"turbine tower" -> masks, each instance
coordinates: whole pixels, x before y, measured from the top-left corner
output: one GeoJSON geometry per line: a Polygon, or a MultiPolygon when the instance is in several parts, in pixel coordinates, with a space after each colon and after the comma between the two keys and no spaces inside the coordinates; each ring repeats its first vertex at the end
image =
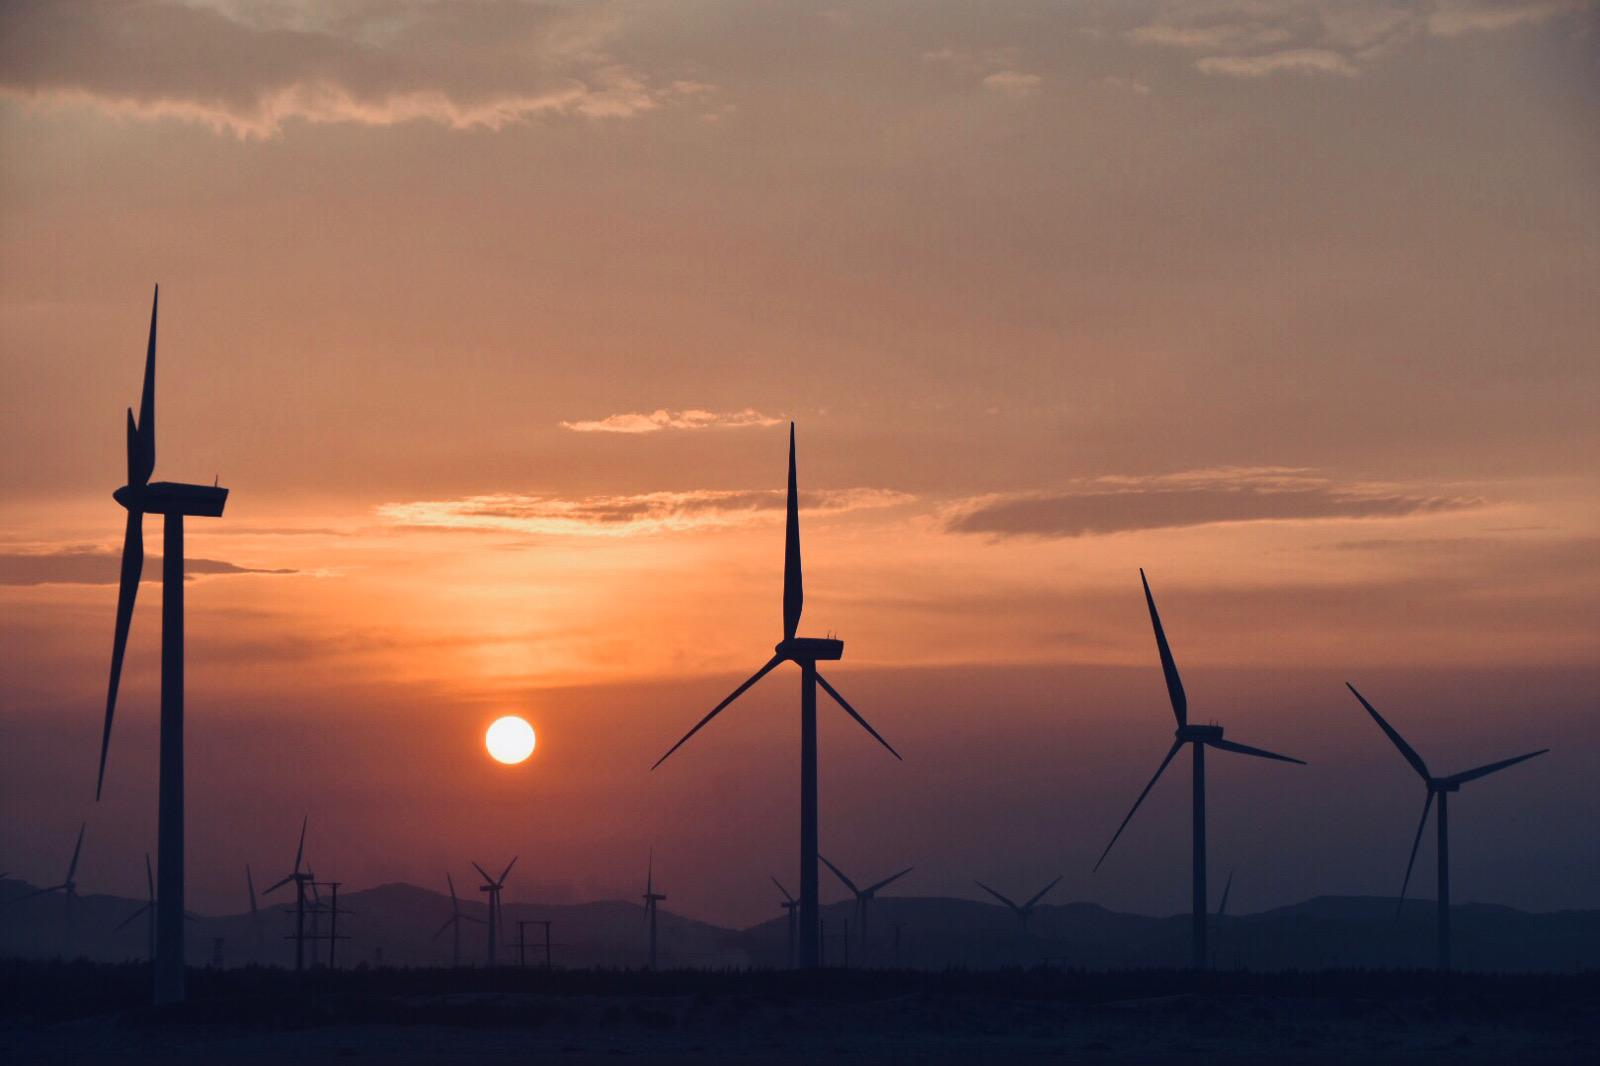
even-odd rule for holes
{"type": "Polygon", "coordinates": [[[841,659],[844,642],[834,638],[804,638],[796,635],[804,601],[799,530],[794,426],[791,422],[787,494],[786,540],[783,598],[783,639],[776,645],[773,657],[700,721],[653,766],[653,770],[750,687],[783,662],[792,661],[801,668],[801,782],[799,964],[802,969],[815,969],[819,963],[818,865],[818,793],[816,691],[818,685],[897,759],[901,757],[817,671],[817,662],[841,659]]]}
{"type": "Polygon", "coordinates": [[[301,871],[308,820],[307,815],[303,821],[294,867],[290,873],[263,892],[262,896],[270,894],[286,884],[294,883],[296,893],[295,916],[296,922],[294,938],[295,942],[295,970],[300,973],[304,968],[305,918],[307,911],[307,887],[315,878],[309,870],[301,871]]]}
{"type": "Polygon", "coordinates": [[[460,923],[466,920],[483,924],[483,920],[463,914],[460,909],[457,895],[453,885],[453,880],[447,871],[447,883],[449,888],[452,914],[434,935],[435,940],[447,929],[453,929],[452,958],[452,967],[459,968],[461,964],[461,935],[460,923]]]}
{"type": "Polygon", "coordinates": [[[1425,783],[1427,794],[1395,913],[1398,919],[1420,842],[1436,795],[1438,799],[1437,834],[1437,897],[1438,969],[1447,972],[1451,967],[1449,908],[1448,825],[1448,796],[1465,783],[1488,775],[1547,752],[1543,749],[1445,777],[1433,777],[1420,756],[1353,686],[1347,682],[1347,686],[1425,783]]]}
{"type": "Polygon", "coordinates": [[[668,899],[664,894],[655,893],[653,889],[653,851],[647,866],[647,881],[646,892],[643,897],[647,916],[649,932],[649,968],[651,972],[657,972],[657,904],[668,899]]]}
{"type": "Polygon", "coordinates": [[[63,883],[39,889],[9,901],[7,905],[42,895],[61,891],[65,897],[62,933],[62,958],[70,958],[76,905],[82,902],[76,890],[75,873],[78,864],[86,826],[86,822],[81,825],[67,875],[63,883]]]}
{"type": "Polygon", "coordinates": [[[833,864],[824,857],[818,856],[854,896],[858,939],[861,945],[863,962],[867,958],[868,939],[867,914],[868,906],[878,891],[911,871],[915,867],[909,867],[864,889],[860,889],[833,864]]]}
{"type": "Polygon", "coordinates": [[[1036,907],[1046,894],[1062,879],[1063,874],[1045,886],[1025,903],[1020,905],[981,882],[975,881],[977,885],[1013,912],[1017,916],[1019,937],[1026,938],[1028,920],[1036,907]]]}
{"type": "Polygon", "coordinates": [[[496,952],[497,936],[500,923],[500,892],[509,873],[517,860],[515,855],[498,879],[493,878],[476,862],[471,863],[484,878],[485,882],[478,890],[489,894],[487,966],[492,967],[496,965],[496,952]]]}
{"type": "Polygon", "coordinates": [[[184,630],[184,516],[221,517],[229,491],[221,487],[150,481],[156,456],[154,400],[157,311],[159,290],[157,286],[153,306],[138,421],[130,408],[126,419],[127,484],[113,492],[114,499],[128,511],[97,786],[97,801],[101,795],[121,671],[144,558],[142,522],[146,513],[164,515],[160,738],[159,743],[157,948],[154,969],[154,998],[159,1005],[184,1000],[184,777],[183,748],[184,630]]]}
{"type": "Polygon", "coordinates": [[[787,923],[787,966],[794,969],[796,958],[797,909],[801,905],[775,877],[770,878],[786,899],[780,906],[786,911],[787,923]]]}
{"type": "Polygon", "coordinates": [[[1207,945],[1205,781],[1205,747],[1247,755],[1305,765],[1304,761],[1223,739],[1223,727],[1216,725],[1189,725],[1186,696],[1142,567],[1140,575],[1169,695],[1178,726],[1173,745],[1123,821],[1095,866],[1097,871],[1126,826],[1164,771],[1185,744],[1193,744],[1192,816],[1193,820],[1192,946],[1192,967],[1197,970],[1205,969],[1208,958],[1207,945]]]}

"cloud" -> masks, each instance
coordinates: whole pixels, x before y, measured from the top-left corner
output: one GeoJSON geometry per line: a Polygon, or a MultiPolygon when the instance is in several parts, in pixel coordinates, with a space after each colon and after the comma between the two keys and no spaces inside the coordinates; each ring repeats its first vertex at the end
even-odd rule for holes
{"type": "MultiPolygon", "coordinates": [[[[116,585],[120,581],[121,550],[86,547],[73,547],[53,551],[0,553],[0,586],[32,586],[48,584],[116,585]]],[[[249,574],[288,575],[302,573],[298,570],[250,568],[219,560],[192,558],[185,560],[185,580],[192,580],[197,576],[249,574]]],[[[162,557],[146,555],[142,571],[142,581],[159,581],[162,576],[162,557]]]]}
{"type": "Polygon", "coordinates": [[[1250,468],[1195,471],[1149,478],[1106,477],[1088,480],[1065,492],[997,495],[962,502],[947,510],[944,527],[949,532],[1003,536],[1072,537],[1230,522],[1389,518],[1470,508],[1481,504],[1479,499],[1419,494],[1385,486],[1341,485],[1303,470],[1280,468],[1250,468]]]}
{"type": "MultiPolygon", "coordinates": [[[[376,510],[380,517],[396,525],[555,535],[606,536],[634,536],[730,527],[780,515],[785,507],[785,494],[777,490],[700,490],[615,496],[595,496],[572,499],[511,494],[477,496],[456,500],[384,504],[376,510]]],[[[854,488],[800,494],[801,507],[809,513],[826,514],[893,506],[914,500],[913,496],[888,489],[854,488]]]]}
{"type": "Polygon", "coordinates": [[[1247,78],[1257,78],[1284,72],[1301,74],[1326,73],[1354,77],[1360,72],[1353,64],[1338,52],[1322,49],[1294,49],[1254,56],[1207,56],[1196,61],[1195,66],[1201,73],[1247,78]]]}
{"type": "Polygon", "coordinates": [[[1563,16],[1591,11],[1594,7],[1593,0],[1476,0],[1440,0],[1427,15],[1428,31],[1437,36],[1451,37],[1465,33],[1503,30],[1525,25],[1538,25],[1563,16]]]}
{"type": "Polygon", "coordinates": [[[1014,99],[1022,99],[1038,94],[1043,79],[1037,75],[1024,73],[1013,70],[1003,70],[985,76],[982,81],[986,89],[1014,99]]]}
{"type": "Polygon", "coordinates": [[[701,410],[669,411],[661,408],[651,414],[633,413],[614,414],[597,421],[560,422],[563,428],[580,432],[602,432],[632,434],[655,432],[666,429],[702,429],[762,427],[780,424],[782,420],[767,416],[753,409],[747,408],[739,412],[719,413],[701,410]]]}
{"type": "Polygon", "coordinates": [[[709,91],[703,83],[679,81],[661,85],[602,51],[617,25],[608,5],[504,2],[489,0],[363,0],[342,5],[204,4],[154,0],[110,0],[100,3],[19,0],[0,6],[0,94],[34,101],[87,105],[124,118],[177,118],[246,137],[276,136],[288,120],[386,125],[421,120],[456,128],[499,128],[543,116],[580,116],[595,119],[627,118],[709,91]]]}

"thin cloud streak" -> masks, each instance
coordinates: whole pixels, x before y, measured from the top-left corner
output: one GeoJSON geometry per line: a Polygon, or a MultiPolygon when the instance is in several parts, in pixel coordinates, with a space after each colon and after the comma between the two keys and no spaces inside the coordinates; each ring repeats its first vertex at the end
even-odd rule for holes
{"type": "Polygon", "coordinates": [[[564,421],[560,423],[563,428],[579,432],[601,432],[627,434],[649,433],[669,429],[713,429],[763,427],[781,424],[782,420],[770,417],[750,408],[737,412],[719,413],[696,409],[677,411],[659,409],[652,413],[618,413],[593,421],[564,421]]]}
{"type": "MultiPolygon", "coordinates": [[[[92,585],[113,585],[119,582],[121,554],[119,550],[99,548],[74,547],[52,551],[0,553],[0,586],[32,586],[52,584],[92,585]]],[[[251,568],[220,560],[201,558],[185,559],[185,581],[201,576],[253,574],[258,575],[298,575],[304,571],[287,568],[251,568]]],[[[141,576],[146,583],[162,580],[162,557],[146,556],[141,576]]]]}
{"type": "MultiPolygon", "coordinates": [[[[380,518],[398,526],[573,536],[641,536],[728,528],[779,516],[785,507],[785,494],[775,490],[698,490],[566,499],[520,494],[483,495],[451,500],[384,504],[376,509],[380,518]]],[[[913,496],[890,489],[858,488],[801,493],[801,507],[810,514],[831,514],[895,506],[913,501],[913,496]]]]}
{"type": "Polygon", "coordinates": [[[1422,494],[1390,486],[1340,484],[1307,471],[1285,468],[1255,468],[1194,471],[1149,478],[1107,477],[1087,480],[1067,491],[989,495],[957,504],[946,511],[944,527],[948,532],[1000,536],[1073,537],[1240,522],[1391,518],[1472,508],[1483,504],[1479,498],[1422,494]]]}

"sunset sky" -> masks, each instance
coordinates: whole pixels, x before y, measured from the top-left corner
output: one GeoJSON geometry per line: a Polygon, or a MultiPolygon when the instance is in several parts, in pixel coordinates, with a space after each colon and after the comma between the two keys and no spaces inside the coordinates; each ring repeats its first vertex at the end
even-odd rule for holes
{"type": "Polygon", "coordinates": [[[1154,0],[927,2],[380,0],[12,1],[0,11],[0,871],[55,884],[87,819],[80,890],[139,894],[154,841],[161,568],[146,561],[102,802],[93,799],[124,516],[124,407],[136,405],[153,284],[161,288],[156,477],[230,488],[225,517],[188,522],[189,904],[206,914],[244,910],[244,863],[270,882],[288,871],[302,814],[316,873],[359,887],[403,879],[432,888],[520,853],[507,901],[638,897],[650,847],[667,910],[736,925],[781,915],[767,875],[796,876],[798,671],[778,670],[654,773],[650,763],[769,656],[779,636],[786,425],[798,423],[807,634],[846,640],[830,679],[906,758],[898,764],[832,705],[822,708],[822,854],[871,880],[915,864],[894,894],[981,896],[972,879],[1024,894],[1065,873],[1057,897],[1158,914],[1187,907],[1188,768],[1170,770],[1098,874],[1092,864],[1170,743],[1172,724],[1137,574],[1146,567],[1197,719],[1312,765],[1211,758],[1211,871],[1243,912],[1321,895],[1397,892],[1424,789],[1342,684],[1352,680],[1442,774],[1549,746],[1541,760],[1468,786],[1452,805],[1453,896],[1542,910],[1600,903],[1600,18],[1594,0],[1154,0]],[[503,713],[527,716],[540,736],[532,761],[505,768],[484,754],[483,729],[503,713]]]}

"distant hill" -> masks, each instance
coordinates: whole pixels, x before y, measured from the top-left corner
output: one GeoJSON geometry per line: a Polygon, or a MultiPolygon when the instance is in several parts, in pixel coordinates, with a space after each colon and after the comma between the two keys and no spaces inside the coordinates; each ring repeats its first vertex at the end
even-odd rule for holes
{"type": "MultiPolygon", "coordinates": [[[[853,903],[836,903],[822,907],[825,960],[829,964],[871,966],[940,969],[953,966],[981,969],[1044,963],[1094,969],[1186,965],[1190,946],[1187,915],[1160,918],[1116,912],[1085,902],[1038,906],[1023,937],[1012,912],[988,902],[937,897],[883,897],[872,902],[865,946],[853,903]]],[[[1334,967],[1427,967],[1434,958],[1433,903],[1409,900],[1397,922],[1393,898],[1327,896],[1255,914],[1231,916],[1213,923],[1214,960],[1219,969],[1283,970],[1334,967]]],[[[1600,910],[1533,914],[1502,906],[1469,904],[1452,908],[1455,957],[1460,968],[1490,972],[1532,972],[1600,968],[1600,910]]],[[[49,958],[68,952],[104,962],[146,957],[148,929],[144,915],[115,931],[144,901],[100,895],[85,896],[68,930],[65,900],[56,893],[20,899],[36,887],[20,881],[0,880],[0,957],[49,958]]],[[[396,882],[339,895],[337,965],[449,966],[453,948],[448,895],[396,882]]],[[[518,964],[519,923],[550,922],[551,960],[559,967],[641,967],[647,960],[647,926],[643,907],[633,902],[601,901],[576,905],[505,904],[498,963],[518,964]]],[[[659,948],[662,967],[725,968],[784,966],[788,950],[788,920],[781,916],[744,930],[730,930],[663,911],[659,915],[659,948]]],[[[293,965],[293,896],[261,911],[256,925],[247,914],[196,917],[188,926],[190,963],[205,966],[219,951],[222,965],[293,965]]],[[[462,923],[462,965],[482,965],[486,958],[486,925],[462,923]]],[[[527,965],[543,965],[545,933],[541,924],[528,924],[521,954],[527,965]]],[[[307,944],[307,963],[327,961],[328,941],[307,944]]],[[[488,915],[485,902],[462,899],[463,914],[482,920],[488,915]]],[[[308,918],[306,930],[327,936],[329,914],[308,918]]]]}

